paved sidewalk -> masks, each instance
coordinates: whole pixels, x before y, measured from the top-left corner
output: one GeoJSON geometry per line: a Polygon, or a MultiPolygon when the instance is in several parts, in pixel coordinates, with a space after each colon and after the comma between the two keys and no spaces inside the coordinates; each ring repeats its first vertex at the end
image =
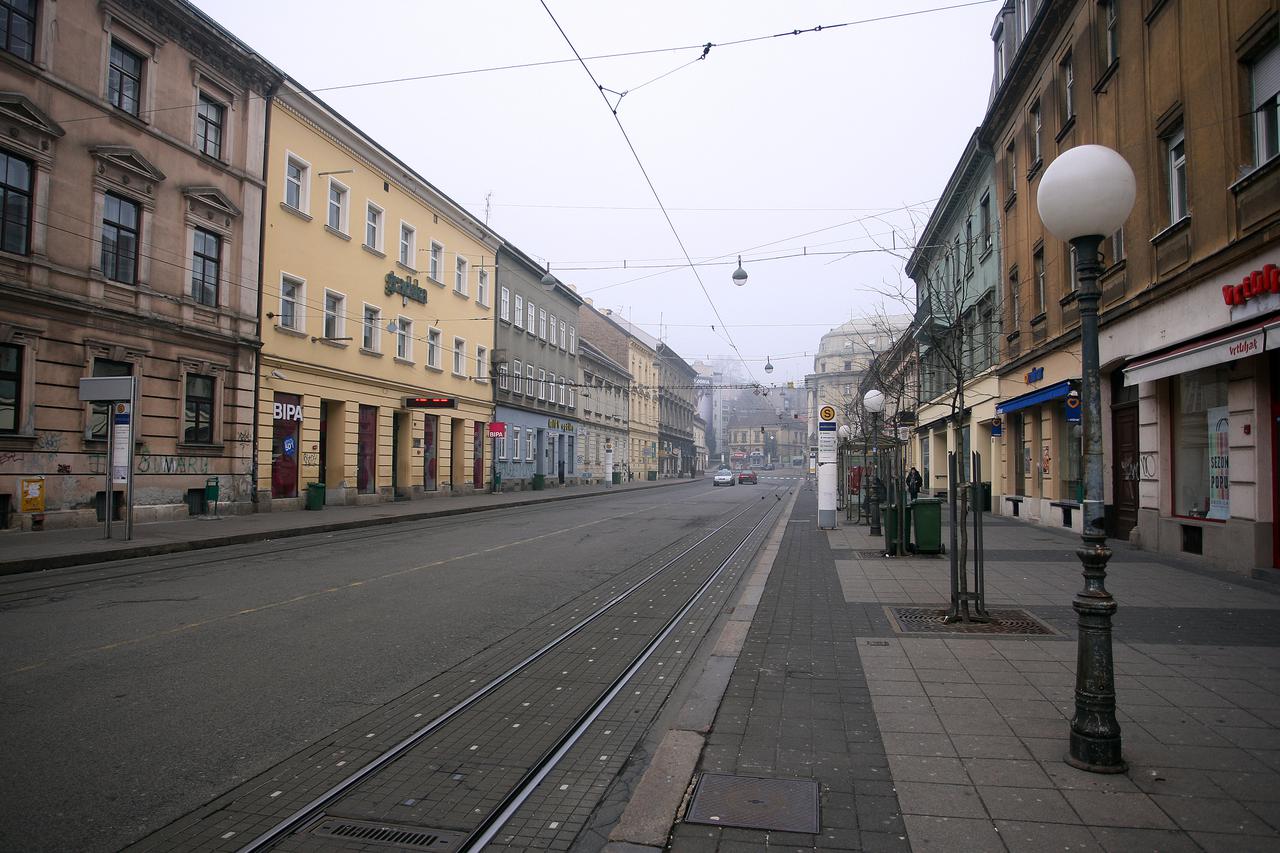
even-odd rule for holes
{"type": "MultiPolygon", "coordinates": [[[[0,533],[0,575],[35,571],[107,561],[128,559],[282,538],[545,503],[706,482],[705,478],[634,482],[615,486],[575,486],[549,490],[434,497],[418,500],[355,506],[327,506],[321,511],[294,511],[225,516],[218,518],[195,517],[182,520],[135,525],[133,540],[104,540],[102,526],[30,533],[14,531],[0,533]]],[[[112,524],[114,537],[123,537],[123,522],[112,524]]]]}
{"type": "Polygon", "coordinates": [[[987,516],[987,606],[1022,609],[1054,632],[1043,636],[902,633],[888,606],[944,607],[948,590],[948,558],[886,559],[862,526],[816,531],[816,495],[802,490],[692,780],[708,773],[820,782],[821,832],[811,835],[687,823],[688,801],[677,812],[668,847],[680,851],[810,850],[1020,851],[1280,851],[1280,585],[1243,578],[1186,559],[1165,557],[1114,543],[1107,584],[1119,603],[1114,635],[1118,708],[1129,772],[1110,776],[1081,772],[1064,764],[1073,702],[1076,643],[1072,597],[1082,582],[1074,534],[987,516]]]}

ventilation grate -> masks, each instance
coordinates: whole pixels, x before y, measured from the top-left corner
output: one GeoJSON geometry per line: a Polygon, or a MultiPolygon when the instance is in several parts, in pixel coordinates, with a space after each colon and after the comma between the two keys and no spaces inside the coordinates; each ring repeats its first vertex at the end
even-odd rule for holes
{"type": "Polygon", "coordinates": [[[1018,609],[992,609],[988,611],[990,622],[946,622],[947,610],[934,608],[885,607],[896,633],[935,633],[1001,635],[1023,635],[1052,636],[1058,633],[1026,611],[1018,609]]]}
{"type": "Polygon", "coordinates": [[[311,834],[329,837],[347,839],[363,843],[393,846],[406,850],[423,850],[435,853],[450,853],[457,850],[466,837],[462,833],[412,826],[337,818],[325,818],[311,829],[311,834]]]}
{"type": "Polygon", "coordinates": [[[819,832],[819,786],[815,780],[786,780],[704,773],[700,778],[685,818],[686,822],[776,831],[814,834],[819,832]]]}

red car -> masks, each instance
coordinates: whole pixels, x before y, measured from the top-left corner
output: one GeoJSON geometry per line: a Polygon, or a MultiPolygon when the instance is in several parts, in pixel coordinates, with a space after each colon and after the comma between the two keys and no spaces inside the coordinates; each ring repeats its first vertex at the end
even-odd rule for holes
{"type": "Polygon", "coordinates": [[[756,472],[753,470],[743,470],[738,473],[738,484],[744,484],[748,483],[753,484],[758,484],[758,478],[756,472]]]}

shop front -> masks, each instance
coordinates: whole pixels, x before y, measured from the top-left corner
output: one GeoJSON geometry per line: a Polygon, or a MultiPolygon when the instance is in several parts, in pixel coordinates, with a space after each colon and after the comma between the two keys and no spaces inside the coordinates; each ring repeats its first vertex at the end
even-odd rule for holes
{"type": "Polygon", "coordinates": [[[1002,419],[996,412],[1000,380],[994,373],[987,373],[966,383],[964,398],[966,404],[958,430],[954,428],[954,407],[949,394],[921,407],[916,414],[921,425],[915,428],[914,453],[908,453],[908,465],[916,467],[921,475],[923,495],[946,496],[948,489],[948,453],[957,453],[961,483],[971,481],[972,451],[980,454],[980,482],[988,484],[993,492],[993,506],[999,502],[1002,486],[1000,467],[1002,455],[1000,440],[1002,419]]]}
{"type": "Polygon", "coordinates": [[[552,488],[577,484],[579,477],[578,454],[578,422],[567,418],[549,417],[545,414],[507,406],[497,406],[496,420],[505,424],[505,435],[496,440],[495,457],[503,491],[534,489],[536,480],[540,488],[552,488]]]}

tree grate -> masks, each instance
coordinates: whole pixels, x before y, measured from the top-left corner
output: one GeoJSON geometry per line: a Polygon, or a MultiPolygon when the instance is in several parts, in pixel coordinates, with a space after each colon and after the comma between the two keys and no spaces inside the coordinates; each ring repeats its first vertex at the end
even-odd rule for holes
{"type": "Polygon", "coordinates": [[[355,841],[365,844],[373,844],[393,846],[402,850],[427,851],[434,853],[451,853],[457,850],[466,837],[463,833],[413,826],[407,826],[385,823],[337,818],[325,818],[310,830],[311,834],[355,841]]]}
{"type": "Polygon", "coordinates": [[[990,622],[946,622],[947,608],[885,607],[896,633],[931,633],[994,635],[1015,635],[1054,636],[1058,633],[1025,610],[1017,609],[988,609],[990,622]]]}
{"type": "Polygon", "coordinates": [[[819,833],[819,786],[815,780],[787,780],[705,773],[700,778],[685,818],[685,822],[785,832],[819,833]]]}

